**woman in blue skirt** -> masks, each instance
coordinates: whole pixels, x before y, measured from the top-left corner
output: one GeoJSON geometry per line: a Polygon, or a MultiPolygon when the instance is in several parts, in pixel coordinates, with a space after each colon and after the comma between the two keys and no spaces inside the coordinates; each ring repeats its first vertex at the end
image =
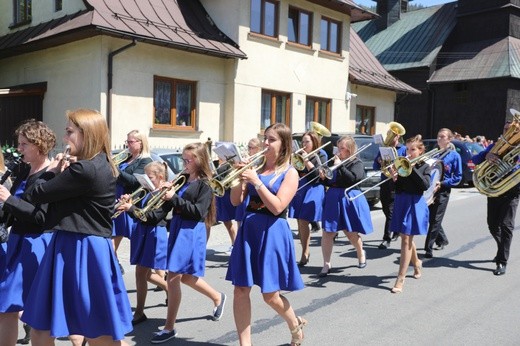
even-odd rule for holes
{"type": "MultiPolygon", "coordinates": [[[[414,278],[419,279],[421,275],[422,263],[418,258],[416,247],[413,239],[415,235],[426,235],[428,231],[429,211],[425,200],[422,194],[429,188],[430,182],[430,166],[422,160],[414,164],[409,175],[405,176],[394,174],[396,190],[393,215],[391,225],[391,231],[400,233],[401,239],[401,250],[399,270],[395,284],[391,291],[393,293],[401,293],[403,288],[405,278],[410,262],[414,267],[414,278]]],[[[420,135],[411,138],[406,141],[407,153],[407,158],[412,160],[424,153],[425,148],[420,135]]]]}
{"type": "Polygon", "coordinates": [[[184,162],[184,173],[179,181],[166,183],[163,187],[165,193],[162,199],[167,202],[163,203],[159,211],[150,216],[150,220],[157,219],[172,210],[173,215],[169,230],[167,267],[168,271],[167,283],[168,287],[168,304],[166,321],[163,330],[153,336],[151,343],[162,343],[174,338],[177,334],[175,327],[177,316],[181,301],[181,283],[194,289],[212,300],[214,306],[212,314],[212,319],[217,322],[222,316],[227,295],[217,291],[201,278],[205,275],[206,241],[206,229],[213,225],[215,220],[215,205],[213,193],[208,181],[212,176],[209,153],[204,143],[193,143],[183,147],[182,158],[184,162]],[[184,179],[184,182],[179,189],[171,187],[180,185],[184,179]]]}
{"type": "Polygon", "coordinates": [[[324,151],[314,154],[309,157],[305,156],[309,153],[316,150],[319,146],[319,140],[318,135],[314,132],[306,132],[302,137],[302,152],[299,154],[305,157],[303,169],[298,171],[299,175],[299,187],[289,206],[289,217],[297,219],[298,231],[300,240],[302,247],[301,259],[298,263],[299,266],[304,266],[309,262],[310,252],[310,222],[321,221],[322,215],[323,202],[325,194],[325,189],[320,180],[318,167],[322,165],[326,162],[326,155],[324,151]]]}
{"type": "Polygon", "coordinates": [[[366,268],[366,253],[363,249],[363,242],[360,234],[366,235],[372,233],[373,229],[368,202],[364,196],[358,196],[362,192],[357,188],[351,189],[348,193],[348,199],[345,195],[345,189],[350,187],[364,178],[365,174],[363,162],[358,158],[354,156],[357,150],[355,140],[350,136],[342,136],[337,143],[338,153],[334,158],[333,175],[332,179],[325,182],[329,187],[326,192],[323,213],[322,225],[323,229],[322,238],[322,250],[324,265],[318,276],[325,277],[331,271],[331,257],[334,239],[338,231],[343,231],[356,251],[358,262],[358,268],[366,268]]]}
{"type": "MultiPolygon", "coordinates": [[[[144,221],[137,219],[136,226],[130,240],[130,261],[132,265],[136,265],[136,270],[135,274],[136,282],[136,298],[137,302],[132,322],[133,326],[147,320],[147,316],[143,313],[148,289],[147,282],[156,285],[167,293],[167,285],[163,275],[157,274],[166,270],[167,258],[167,240],[168,238],[165,218],[152,221],[148,220],[144,221]]],[[[142,201],[143,206],[153,196],[159,192],[159,188],[166,180],[167,169],[164,162],[153,161],[145,166],[144,171],[156,189],[152,192],[147,194],[142,201]]],[[[122,198],[127,201],[120,206],[118,210],[123,211],[127,211],[130,215],[135,217],[133,213],[137,207],[130,199],[130,195],[123,195],[122,198]]]]}
{"type": "Polygon", "coordinates": [[[56,139],[55,135],[49,127],[41,121],[29,120],[18,127],[15,132],[18,142],[18,151],[23,157],[24,165],[18,170],[16,179],[10,191],[4,186],[0,186],[0,201],[3,205],[4,216],[13,222],[7,245],[6,266],[0,274],[0,334],[3,342],[7,345],[15,345],[18,333],[18,316],[27,306],[27,298],[34,278],[51,238],[51,233],[42,233],[45,219],[46,204],[33,204],[30,195],[35,186],[37,180],[44,174],[49,163],[48,154],[55,146],[56,139]]]}
{"type": "Polygon", "coordinates": [[[296,262],[292,233],[286,218],[286,209],[296,192],[298,183],[298,174],[290,164],[292,141],[290,128],[280,123],[275,123],[267,128],[264,133],[265,163],[258,173],[255,169],[246,169],[241,175],[241,183],[232,189],[231,199],[234,205],[240,205],[248,195],[250,200],[232,252],[226,277],[234,286],[234,316],[240,344],[251,345],[251,307],[250,294],[253,284],[260,287],[264,301],[276,311],[287,323],[292,336],[291,345],[300,345],[303,340],[303,326],[307,323],[303,318],[297,317],[287,298],[281,295],[280,291],[293,291],[303,289],[304,285],[296,262]]]}
{"type": "Polygon", "coordinates": [[[132,313],[128,297],[111,240],[115,198],[117,170],[111,160],[108,127],[104,116],[95,110],[80,109],[67,112],[67,122],[64,142],[70,146],[71,160],[67,160],[60,154],[50,164],[47,170],[36,183],[30,196],[35,203],[49,203],[44,228],[54,232],[36,275],[21,319],[32,327],[32,341],[38,345],[54,344],[54,338],[74,334],[85,335],[90,345],[127,345],[124,341],[125,334],[132,330],[132,313]]]}
{"type": "MultiPolygon", "coordinates": [[[[130,194],[141,187],[140,184],[134,174],[144,174],[144,167],[151,162],[150,152],[147,135],[137,130],[132,130],[127,135],[127,139],[125,143],[129,154],[127,159],[118,165],[119,174],[117,178],[116,193],[117,198],[124,194],[130,194]]],[[[127,213],[121,213],[118,217],[113,220],[113,241],[116,253],[123,237],[130,238],[133,230],[135,226],[134,221],[127,213]]]]}

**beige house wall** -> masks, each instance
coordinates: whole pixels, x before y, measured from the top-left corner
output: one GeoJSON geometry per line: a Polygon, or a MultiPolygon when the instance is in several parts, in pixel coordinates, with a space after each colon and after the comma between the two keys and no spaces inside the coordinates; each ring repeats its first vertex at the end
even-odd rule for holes
{"type": "Polygon", "coordinates": [[[369,87],[361,85],[351,84],[350,88],[350,92],[357,95],[356,97],[352,97],[350,104],[351,108],[349,126],[355,130],[356,110],[357,105],[371,107],[375,107],[375,134],[383,134],[384,138],[388,129],[388,123],[394,120],[394,109],[396,98],[396,92],[388,90],[369,87]]]}

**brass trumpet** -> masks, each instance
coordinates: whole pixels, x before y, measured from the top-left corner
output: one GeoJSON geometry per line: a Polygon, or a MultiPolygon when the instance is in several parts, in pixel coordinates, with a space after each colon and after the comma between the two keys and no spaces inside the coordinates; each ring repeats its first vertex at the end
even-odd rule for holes
{"type": "Polygon", "coordinates": [[[115,166],[119,166],[119,165],[127,160],[130,156],[131,155],[129,151],[125,149],[115,155],[112,156],[112,160],[115,166]]]}
{"type": "Polygon", "coordinates": [[[118,218],[117,217],[124,211],[120,210],[117,210],[120,206],[131,200],[133,205],[137,205],[138,201],[139,202],[146,196],[147,192],[145,188],[144,187],[140,187],[131,194],[128,198],[129,199],[124,199],[122,198],[116,203],[114,209],[117,211],[113,214],[112,219],[118,218]]]}
{"type": "Polygon", "coordinates": [[[150,211],[159,209],[165,202],[162,198],[169,192],[173,189],[174,192],[178,191],[186,182],[186,177],[183,175],[184,171],[181,171],[174,180],[171,181],[172,186],[168,187],[164,187],[159,190],[159,192],[151,197],[144,208],[136,208],[132,213],[143,222],[147,221],[146,213],[150,211]]]}
{"type": "Polygon", "coordinates": [[[332,143],[330,141],[308,153],[304,154],[297,153],[303,150],[303,148],[292,154],[291,160],[291,164],[298,170],[300,171],[305,169],[305,161],[310,157],[315,154],[328,145],[332,143]]]}
{"type": "Polygon", "coordinates": [[[239,178],[242,173],[248,169],[253,168],[257,171],[261,169],[264,165],[266,159],[264,154],[267,150],[266,148],[260,152],[254,155],[249,158],[250,161],[244,166],[238,169],[234,169],[221,181],[214,178],[209,181],[211,187],[215,196],[220,197],[224,196],[226,189],[231,188],[239,184],[239,178]]]}

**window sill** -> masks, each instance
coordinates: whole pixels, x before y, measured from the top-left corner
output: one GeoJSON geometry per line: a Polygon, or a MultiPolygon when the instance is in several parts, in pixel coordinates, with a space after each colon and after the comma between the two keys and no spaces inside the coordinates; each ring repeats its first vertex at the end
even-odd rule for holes
{"type": "Polygon", "coordinates": [[[182,138],[188,138],[199,139],[203,131],[195,130],[191,128],[184,129],[176,128],[150,128],[150,137],[157,136],[163,137],[182,138]]]}
{"type": "Polygon", "coordinates": [[[252,32],[248,32],[248,39],[253,41],[266,43],[270,44],[274,46],[281,46],[283,42],[281,41],[277,38],[257,33],[252,32]]]}
{"type": "Polygon", "coordinates": [[[317,51],[308,46],[297,43],[288,41],[287,43],[286,41],[286,48],[289,49],[297,51],[305,52],[311,54],[313,54],[317,51]]]}
{"type": "Polygon", "coordinates": [[[345,59],[345,57],[341,56],[341,54],[331,52],[322,50],[321,49],[318,53],[318,56],[321,57],[335,60],[340,61],[344,61],[345,59]]]}
{"type": "Polygon", "coordinates": [[[31,24],[31,19],[29,19],[15,23],[10,24],[8,27],[9,29],[13,29],[27,25],[31,24]]]}

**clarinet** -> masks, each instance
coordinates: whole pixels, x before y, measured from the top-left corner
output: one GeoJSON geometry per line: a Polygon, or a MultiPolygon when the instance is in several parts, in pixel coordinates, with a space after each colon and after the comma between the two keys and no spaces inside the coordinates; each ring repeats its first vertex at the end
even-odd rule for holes
{"type": "Polygon", "coordinates": [[[3,185],[12,174],[16,167],[17,168],[22,162],[21,157],[15,157],[11,162],[7,164],[6,168],[6,172],[4,173],[0,179],[0,185],[3,185]]]}
{"type": "MultiPolygon", "coordinates": [[[[15,157],[6,167],[6,171],[0,179],[0,185],[3,185],[12,174],[15,169],[22,163],[21,157],[15,157]]],[[[4,218],[4,222],[0,222],[0,243],[4,243],[8,241],[9,233],[8,226],[11,220],[11,215],[9,214],[4,218]]],[[[0,203],[0,209],[3,205],[3,203],[0,203]]]]}

